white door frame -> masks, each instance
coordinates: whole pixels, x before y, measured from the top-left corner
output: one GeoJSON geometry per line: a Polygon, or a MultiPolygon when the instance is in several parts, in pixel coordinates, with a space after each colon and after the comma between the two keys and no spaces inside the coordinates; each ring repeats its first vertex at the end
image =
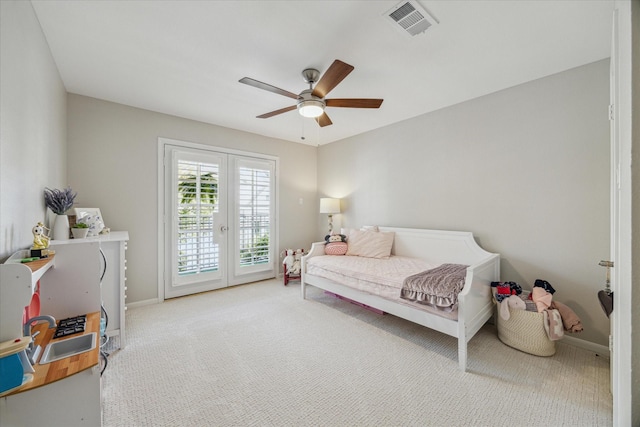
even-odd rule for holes
{"type": "Polygon", "coordinates": [[[614,293],[614,310],[612,314],[612,335],[613,339],[611,365],[612,365],[613,425],[625,426],[632,425],[632,412],[633,394],[632,375],[637,376],[632,370],[632,261],[631,158],[632,136],[632,59],[631,2],[615,0],[612,61],[612,132],[612,196],[611,200],[612,226],[611,234],[614,269],[612,285],[614,293]]]}
{"type": "MultiPolygon", "coordinates": [[[[158,183],[157,194],[158,198],[157,211],[158,220],[157,233],[158,237],[157,254],[158,263],[157,272],[157,277],[158,301],[162,303],[165,299],[165,264],[166,260],[165,245],[165,219],[164,215],[165,197],[164,179],[165,161],[164,154],[166,145],[173,145],[187,148],[198,149],[208,151],[214,151],[226,154],[255,158],[274,161],[275,165],[274,200],[275,211],[273,220],[275,224],[274,228],[273,247],[278,249],[279,245],[279,216],[277,207],[279,206],[279,159],[274,156],[249,152],[221,147],[167,138],[159,137],[157,149],[158,169],[158,183]]],[[[274,250],[274,266],[275,272],[277,275],[277,261],[276,250],[274,250]]]]}

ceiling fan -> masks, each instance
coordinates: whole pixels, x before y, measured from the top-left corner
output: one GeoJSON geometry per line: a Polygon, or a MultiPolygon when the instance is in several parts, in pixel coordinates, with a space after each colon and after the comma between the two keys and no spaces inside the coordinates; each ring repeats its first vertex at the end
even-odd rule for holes
{"type": "Polygon", "coordinates": [[[332,122],[325,111],[325,107],[360,108],[379,108],[384,99],[351,98],[333,99],[325,99],[326,95],[353,71],[354,67],[339,60],[335,60],[321,78],[318,70],[310,68],[302,71],[303,78],[309,85],[309,89],[303,90],[299,95],[248,77],[241,78],[239,82],[297,100],[297,104],[257,116],[257,118],[267,118],[297,109],[302,116],[314,118],[321,127],[331,125],[332,122]],[[312,85],[317,82],[314,89],[312,85]]]}

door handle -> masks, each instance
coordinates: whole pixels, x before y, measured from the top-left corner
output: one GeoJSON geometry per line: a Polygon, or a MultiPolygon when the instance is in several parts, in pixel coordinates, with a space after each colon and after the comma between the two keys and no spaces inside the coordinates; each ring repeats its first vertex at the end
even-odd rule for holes
{"type": "Polygon", "coordinates": [[[228,231],[229,227],[224,225],[223,225],[221,226],[220,227],[220,231],[223,232],[228,231]]]}

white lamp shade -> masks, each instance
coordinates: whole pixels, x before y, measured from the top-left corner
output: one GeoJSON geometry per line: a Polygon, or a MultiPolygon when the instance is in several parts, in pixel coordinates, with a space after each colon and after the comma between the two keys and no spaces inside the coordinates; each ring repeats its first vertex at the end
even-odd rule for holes
{"type": "Polygon", "coordinates": [[[320,198],[320,213],[324,213],[331,214],[340,213],[340,199],[332,198],[320,198]]]}

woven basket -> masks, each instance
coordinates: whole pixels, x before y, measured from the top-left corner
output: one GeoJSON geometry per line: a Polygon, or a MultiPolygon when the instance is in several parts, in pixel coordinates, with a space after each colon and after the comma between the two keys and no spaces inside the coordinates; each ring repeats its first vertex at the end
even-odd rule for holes
{"type": "Polygon", "coordinates": [[[508,308],[510,311],[510,316],[509,320],[504,320],[497,312],[496,317],[496,321],[499,339],[506,345],[527,353],[539,356],[551,356],[556,352],[555,341],[549,339],[544,327],[543,313],[508,308]]]}

